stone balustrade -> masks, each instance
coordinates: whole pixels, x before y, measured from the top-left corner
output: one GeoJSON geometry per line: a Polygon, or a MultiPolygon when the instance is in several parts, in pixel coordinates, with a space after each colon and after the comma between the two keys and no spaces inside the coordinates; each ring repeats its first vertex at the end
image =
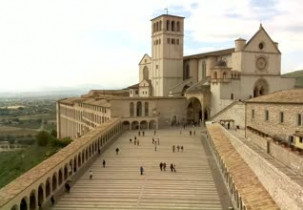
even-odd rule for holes
{"type": "Polygon", "coordinates": [[[34,210],[39,209],[39,206],[43,206],[60,190],[61,190],[65,183],[78,173],[80,169],[86,165],[94,156],[103,151],[104,147],[112,141],[123,131],[122,124],[120,119],[113,119],[90,131],[85,135],[76,139],[66,147],[62,149],[52,156],[19,177],[4,187],[0,191],[0,209],[11,210],[34,210]]]}

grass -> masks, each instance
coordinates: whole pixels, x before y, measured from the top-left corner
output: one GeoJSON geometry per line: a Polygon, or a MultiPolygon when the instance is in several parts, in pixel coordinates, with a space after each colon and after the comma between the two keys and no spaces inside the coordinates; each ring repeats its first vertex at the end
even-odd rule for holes
{"type": "Polygon", "coordinates": [[[51,146],[44,147],[40,147],[36,145],[27,148],[23,150],[15,151],[4,152],[0,152],[0,188],[1,188],[22,174],[35,166],[55,153],[60,148],[58,147],[49,147],[51,146]]]}

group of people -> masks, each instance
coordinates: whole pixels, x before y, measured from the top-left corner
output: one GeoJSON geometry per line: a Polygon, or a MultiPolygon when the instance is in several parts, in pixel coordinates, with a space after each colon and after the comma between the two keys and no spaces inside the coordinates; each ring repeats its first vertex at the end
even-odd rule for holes
{"type": "MultiPolygon", "coordinates": [[[[139,139],[136,138],[136,135],[134,138],[134,145],[140,146],[139,145],[139,139]]],[[[129,142],[132,143],[132,139],[130,137],[129,142]]]]}
{"type": "Polygon", "coordinates": [[[176,146],[174,145],[172,146],[172,150],[174,153],[177,147],[177,149],[178,153],[179,152],[181,148],[182,153],[184,149],[183,145],[179,146],[178,144],[176,148],[176,146]]]}
{"type": "MultiPolygon", "coordinates": [[[[139,129],[138,133],[138,136],[141,136],[141,131],[139,129]]],[[[143,132],[142,130],[142,136],[146,135],[145,134],[144,130],[143,132]]]]}

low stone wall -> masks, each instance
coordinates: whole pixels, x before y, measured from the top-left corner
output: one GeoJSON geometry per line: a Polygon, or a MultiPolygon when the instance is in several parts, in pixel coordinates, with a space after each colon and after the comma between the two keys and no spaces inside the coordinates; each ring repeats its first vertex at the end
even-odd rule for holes
{"type": "Polygon", "coordinates": [[[303,187],[301,186],[285,174],[283,173],[273,165],[257,153],[251,149],[244,143],[236,137],[226,130],[222,128],[227,136],[229,137],[231,143],[237,151],[246,162],[258,177],[260,181],[278,205],[283,209],[289,209],[294,210],[298,209],[303,209],[303,187]]]}
{"type": "Polygon", "coordinates": [[[267,152],[267,141],[269,141],[269,154],[274,158],[279,161],[288,166],[294,170],[298,173],[303,175],[303,156],[298,154],[295,152],[290,150],[290,148],[286,148],[282,145],[277,144],[271,139],[267,139],[260,136],[254,133],[249,130],[247,130],[247,136],[252,142],[260,147],[265,152],[267,152]]]}

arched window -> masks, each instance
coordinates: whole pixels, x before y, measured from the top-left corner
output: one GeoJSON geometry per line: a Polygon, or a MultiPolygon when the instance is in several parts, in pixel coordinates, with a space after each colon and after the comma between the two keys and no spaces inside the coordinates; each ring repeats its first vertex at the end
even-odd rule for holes
{"type": "Polygon", "coordinates": [[[50,181],[48,178],[45,185],[45,187],[46,199],[50,194],[51,192],[50,181]]]}
{"type": "Polygon", "coordinates": [[[156,32],[160,31],[159,30],[159,22],[156,22],[156,32]]]}
{"type": "Polygon", "coordinates": [[[176,24],[177,28],[178,33],[180,30],[180,22],[178,20],[176,24]]]}
{"type": "Polygon", "coordinates": [[[226,72],[223,72],[223,79],[226,79],[226,72]]]}
{"type": "Polygon", "coordinates": [[[36,194],[35,190],[33,190],[30,195],[30,199],[28,200],[30,200],[29,207],[30,205],[30,210],[35,210],[36,208],[36,198],[35,194],[36,194]]]}
{"type": "Polygon", "coordinates": [[[162,29],[162,21],[160,21],[159,24],[159,31],[163,30],[162,29]]]}
{"type": "Polygon", "coordinates": [[[189,78],[190,76],[190,68],[189,64],[186,64],[185,68],[183,72],[183,80],[185,80],[189,78]]]}
{"type": "Polygon", "coordinates": [[[145,102],[145,107],[144,105],[145,111],[145,116],[149,116],[149,106],[148,102],[145,102]]]}
{"type": "Polygon", "coordinates": [[[170,21],[168,19],[166,22],[166,30],[169,31],[169,27],[170,21]]]}
{"type": "Polygon", "coordinates": [[[133,117],[134,115],[134,104],[132,101],[130,104],[130,116],[133,117]]]}
{"type": "Polygon", "coordinates": [[[52,183],[52,192],[54,192],[57,188],[57,178],[56,173],[53,174],[52,183]]]}
{"type": "Polygon", "coordinates": [[[145,66],[143,69],[143,78],[144,80],[148,80],[149,79],[149,75],[148,68],[145,66]]]}
{"type": "Polygon", "coordinates": [[[214,72],[214,79],[217,79],[217,72],[214,72]]]}
{"type": "Polygon", "coordinates": [[[175,31],[175,21],[172,21],[171,24],[171,30],[174,31],[175,31]]]}
{"type": "Polygon", "coordinates": [[[137,102],[137,105],[136,116],[142,116],[142,103],[141,102],[137,102]]]}

